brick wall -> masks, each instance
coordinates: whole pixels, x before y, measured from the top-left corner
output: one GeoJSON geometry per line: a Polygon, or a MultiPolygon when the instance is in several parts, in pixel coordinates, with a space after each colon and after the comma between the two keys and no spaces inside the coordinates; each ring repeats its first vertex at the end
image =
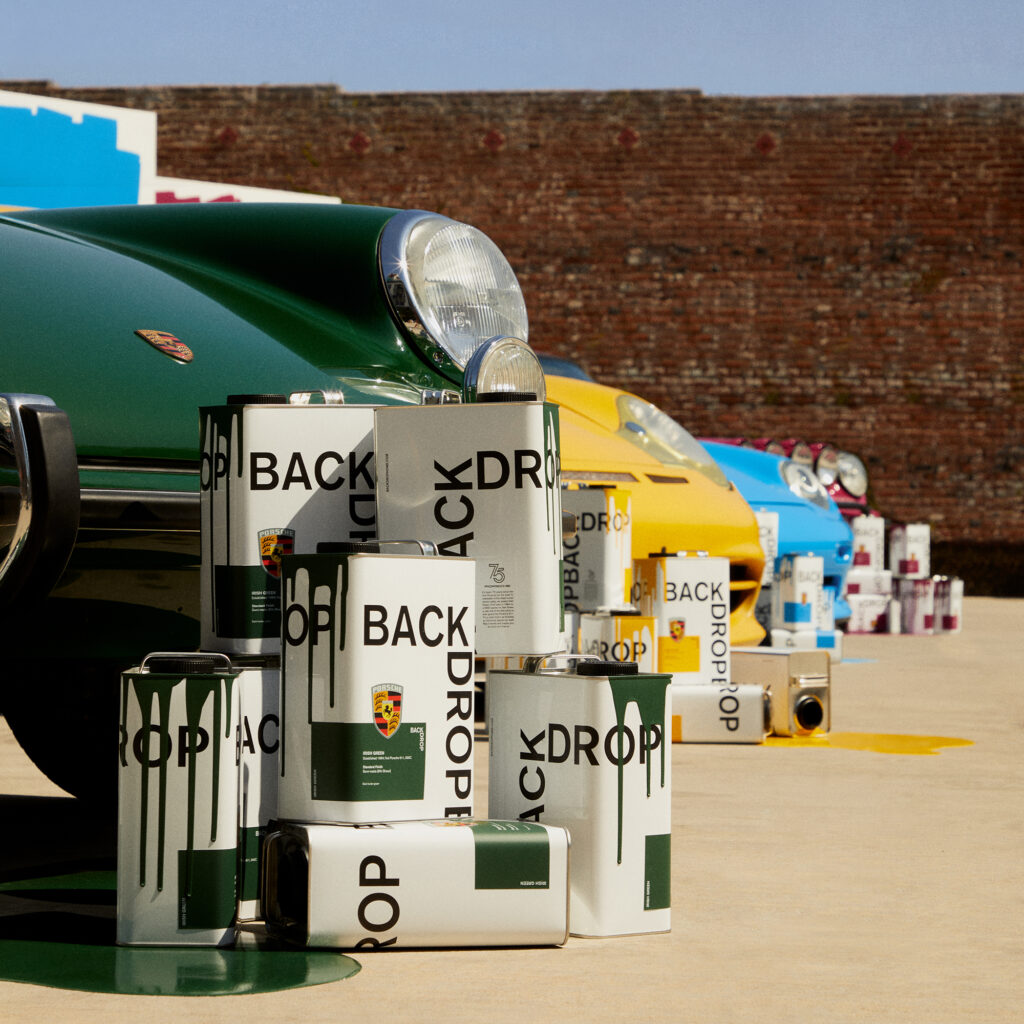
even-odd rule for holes
{"type": "Polygon", "coordinates": [[[931,522],[937,544],[1024,545],[1024,378],[1020,361],[1024,331],[1024,95],[749,99],[705,97],[696,91],[348,94],[331,85],[63,90],[41,83],[2,83],[4,87],[158,111],[160,174],[337,194],[351,202],[434,209],[485,229],[510,257],[526,292],[534,347],[579,359],[598,379],[642,393],[698,434],[792,436],[827,440],[861,454],[871,471],[875,505],[891,519],[931,522]]]}

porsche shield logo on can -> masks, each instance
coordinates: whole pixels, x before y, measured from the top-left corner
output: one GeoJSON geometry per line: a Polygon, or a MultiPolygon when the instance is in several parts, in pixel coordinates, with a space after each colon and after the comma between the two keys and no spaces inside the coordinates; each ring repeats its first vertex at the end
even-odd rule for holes
{"type": "Polygon", "coordinates": [[[274,579],[279,579],[281,574],[281,561],[285,554],[293,554],[295,535],[293,530],[264,530],[259,532],[259,549],[264,570],[274,579]]]}
{"type": "Polygon", "coordinates": [[[389,685],[385,684],[373,688],[373,699],[374,721],[378,730],[386,739],[391,737],[399,727],[401,721],[402,687],[396,684],[389,685]]]}

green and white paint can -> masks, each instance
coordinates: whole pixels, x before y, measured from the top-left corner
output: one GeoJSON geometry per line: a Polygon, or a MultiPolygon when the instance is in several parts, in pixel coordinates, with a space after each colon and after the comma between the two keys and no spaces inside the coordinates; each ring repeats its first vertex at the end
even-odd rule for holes
{"type": "Polygon", "coordinates": [[[470,816],[473,809],[474,691],[474,566],[471,559],[344,550],[285,557],[283,564],[284,595],[281,697],[281,738],[278,813],[282,819],[312,822],[370,822],[470,816]]]}
{"type": "Polygon", "coordinates": [[[378,466],[378,533],[381,538],[419,537],[436,542],[440,554],[476,558],[477,619],[475,648],[481,656],[555,651],[562,645],[562,527],[557,406],[535,401],[378,408],[374,423],[378,466]]]}
{"type": "Polygon", "coordinates": [[[230,395],[226,405],[200,408],[201,510],[201,643],[204,649],[247,654],[275,654],[280,652],[280,564],[287,553],[312,553],[320,540],[366,540],[376,536],[373,406],[343,405],[329,394],[323,403],[311,403],[307,393],[292,395],[230,395]]]}
{"type": "Polygon", "coordinates": [[[128,945],[231,945],[235,940],[239,776],[237,738],[240,718],[237,672],[224,654],[153,653],[121,676],[117,882],[117,942],[128,945]]]}
{"type": "Polygon", "coordinates": [[[563,599],[566,610],[578,612],[621,611],[631,608],[633,562],[632,557],[632,505],[630,492],[611,487],[579,486],[562,490],[562,507],[576,516],[577,528],[575,535],[563,541],[564,553],[563,599]]]}
{"type": "Polygon", "coordinates": [[[280,670],[276,667],[245,667],[240,673],[237,681],[241,710],[239,737],[239,841],[238,916],[241,921],[255,920],[261,917],[259,894],[262,860],[262,844],[268,825],[277,815],[280,736],[280,670]]]}
{"type": "Polygon", "coordinates": [[[301,946],[362,950],[434,947],[561,945],[568,938],[568,883],[569,837],[565,829],[530,822],[459,819],[357,825],[285,823],[267,839],[266,921],[269,932],[301,946]]]}
{"type": "Polygon", "coordinates": [[[534,821],[567,827],[573,839],[569,930],[575,935],[601,936],[668,931],[671,923],[671,749],[667,741],[670,675],[637,673],[636,664],[566,659],[567,669],[537,671],[543,660],[534,657],[518,672],[495,672],[488,676],[488,707],[490,736],[489,815],[494,818],[534,821]]]}

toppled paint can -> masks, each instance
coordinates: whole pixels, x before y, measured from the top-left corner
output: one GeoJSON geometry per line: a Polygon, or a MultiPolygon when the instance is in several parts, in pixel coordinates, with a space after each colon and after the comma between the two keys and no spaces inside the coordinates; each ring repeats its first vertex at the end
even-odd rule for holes
{"type": "Polygon", "coordinates": [[[568,936],[569,835],[565,829],[532,822],[459,819],[358,825],[284,823],[267,840],[266,902],[268,931],[302,946],[360,950],[395,949],[415,947],[563,945],[568,936]]]}
{"type": "Polygon", "coordinates": [[[656,667],[658,672],[688,675],[695,682],[719,684],[729,682],[729,640],[730,618],[729,562],[727,558],[699,553],[680,552],[676,554],[660,554],[636,560],[634,595],[642,616],[653,616],[656,622],[656,667]]]}
{"type": "Polygon", "coordinates": [[[473,557],[476,561],[476,652],[482,656],[556,651],[562,647],[562,560],[563,546],[557,405],[533,401],[378,408],[374,428],[378,465],[378,529],[381,539],[419,537],[436,542],[440,554],[473,557]]]}
{"type": "Polygon", "coordinates": [[[541,822],[568,828],[572,836],[570,930],[574,935],[603,936],[670,930],[671,920],[671,760],[666,729],[671,711],[668,674],[637,674],[636,664],[565,659],[566,669],[540,671],[541,659],[533,657],[520,672],[495,672],[488,677],[490,746],[489,812],[492,817],[541,822]]]}
{"type": "Polygon", "coordinates": [[[226,405],[200,408],[201,478],[201,643],[204,649],[250,654],[280,653],[280,566],[284,554],[313,552],[321,539],[362,541],[376,536],[373,406],[342,405],[330,394],[324,403],[310,403],[308,394],[230,396],[226,405]]]}
{"type": "Polygon", "coordinates": [[[238,741],[239,757],[239,846],[238,917],[242,922],[261,918],[259,897],[263,844],[269,822],[277,817],[280,735],[280,671],[278,667],[242,667],[237,680],[241,712],[238,741]]]}
{"type": "Polygon", "coordinates": [[[671,688],[672,708],[671,738],[673,743],[762,743],[770,730],[770,705],[766,691],[761,685],[733,683],[712,686],[682,682],[677,684],[674,678],[671,688]]]}
{"type": "Polygon", "coordinates": [[[897,633],[899,623],[898,602],[893,601],[889,596],[883,594],[861,593],[848,594],[847,600],[852,612],[846,623],[846,633],[851,634],[890,633],[891,620],[894,616],[897,633]]]}
{"type": "Polygon", "coordinates": [[[805,650],[823,650],[829,652],[831,662],[838,663],[842,661],[843,653],[843,632],[837,629],[805,630],[771,629],[770,634],[771,647],[805,650]]]}
{"type": "Polygon", "coordinates": [[[563,600],[566,611],[578,612],[619,611],[630,608],[633,564],[632,555],[631,496],[628,491],[609,487],[581,485],[562,490],[562,507],[576,515],[577,529],[575,535],[564,540],[563,600]]]}
{"type": "Polygon", "coordinates": [[[891,596],[893,588],[892,571],[887,569],[852,569],[848,572],[846,582],[846,595],[881,595],[887,597],[891,596]]]}
{"type": "Polygon", "coordinates": [[[238,854],[238,750],[236,742],[240,718],[236,671],[224,654],[153,653],[121,676],[117,882],[117,943],[129,945],[230,945],[234,940],[238,854]]]}
{"type": "Polygon", "coordinates": [[[656,672],[656,635],[657,625],[654,617],[631,614],[584,613],[580,616],[579,653],[604,661],[636,662],[641,673],[656,672]]]}
{"type": "Polygon", "coordinates": [[[735,647],[733,651],[733,680],[737,683],[756,683],[769,693],[771,733],[781,736],[804,736],[829,732],[831,727],[831,708],[830,693],[831,667],[829,654],[825,651],[793,650],[774,647],[735,647]]]}
{"type": "Polygon", "coordinates": [[[475,608],[474,564],[469,558],[443,558],[421,553],[393,553],[403,542],[367,545],[378,550],[350,550],[343,544],[317,554],[287,556],[283,563],[284,608],[281,695],[281,738],[278,812],[284,820],[365,822],[470,816],[473,808],[474,683],[473,629],[475,608]]]}

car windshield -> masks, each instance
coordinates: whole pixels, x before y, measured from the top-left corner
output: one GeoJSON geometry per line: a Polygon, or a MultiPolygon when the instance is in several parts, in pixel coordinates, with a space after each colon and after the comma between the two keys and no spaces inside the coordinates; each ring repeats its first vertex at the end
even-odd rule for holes
{"type": "Polygon", "coordinates": [[[577,364],[570,360],[546,354],[537,353],[539,359],[544,372],[553,375],[593,382],[593,378],[577,364]]]}

